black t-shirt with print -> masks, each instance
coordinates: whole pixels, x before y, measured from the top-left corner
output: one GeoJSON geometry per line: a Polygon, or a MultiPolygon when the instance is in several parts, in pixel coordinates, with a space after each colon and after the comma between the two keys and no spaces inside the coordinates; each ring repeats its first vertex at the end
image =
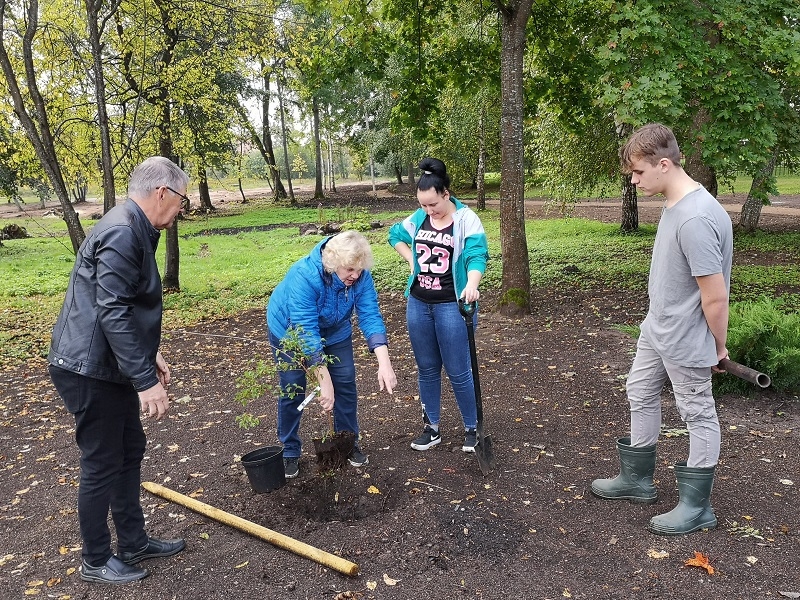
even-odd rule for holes
{"type": "Polygon", "coordinates": [[[416,257],[420,270],[412,285],[410,293],[416,298],[428,303],[436,303],[451,302],[455,300],[455,291],[452,273],[452,261],[454,245],[453,236],[453,223],[442,229],[437,229],[430,223],[430,217],[426,216],[421,228],[417,231],[415,239],[416,257]]]}

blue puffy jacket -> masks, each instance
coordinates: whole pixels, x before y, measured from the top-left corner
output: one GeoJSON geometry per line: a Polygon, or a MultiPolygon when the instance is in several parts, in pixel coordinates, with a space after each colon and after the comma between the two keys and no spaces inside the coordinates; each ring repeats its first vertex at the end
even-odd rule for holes
{"type": "Polygon", "coordinates": [[[283,338],[289,329],[294,327],[302,330],[302,337],[312,365],[323,364],[323,345],[333,345],[352,336],[352,318],[354,311],[358,318],[358,324],[364,335],[370,351],[381,345],[388,345],[386,330],[379,308],[374,282],[370,271],[365,270],[354,284],[348,288],[335,273],[326,273],[323,267],[321,251],[330,238],[326,238],[315,247],[309,255],[295,262],[273,292],[267,306],[267,325],[270,332],[278,338],[283,338]]]}

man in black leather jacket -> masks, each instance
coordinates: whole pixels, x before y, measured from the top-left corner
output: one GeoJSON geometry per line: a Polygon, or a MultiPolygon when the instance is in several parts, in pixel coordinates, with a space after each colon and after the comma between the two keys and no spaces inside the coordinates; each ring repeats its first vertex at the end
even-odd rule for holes
{"type": "Polygon", "coordinates": [[[143,559],[173,555],[185,548],[184,540],[161,540],[149,537],[144,529],[144,517],[139,498],[141,468],[146,442],[139,411],[160,420],[170,407],[166,389],[170,379],[170,369],[159,351],[162,313],[162,288],[155,255],[161,229],[168,228],[185,204],[188,176],[176,165],[164,157],[150,157],[136,167],[129,178],[128,199],[108,212],[94,227],[78,251],[63,306],[54,328],[48,360],[51,378],[76,423],[75,439],[81,451],[81,474],[78,495],[78,513],[83,546],[82,580],[105,583],[125,583],[146,578],[148,571],[135,565],[143,559]],[[111,537],[107,521],[110,508],[118,539],[116,556],[111,549],[111,537]]]}

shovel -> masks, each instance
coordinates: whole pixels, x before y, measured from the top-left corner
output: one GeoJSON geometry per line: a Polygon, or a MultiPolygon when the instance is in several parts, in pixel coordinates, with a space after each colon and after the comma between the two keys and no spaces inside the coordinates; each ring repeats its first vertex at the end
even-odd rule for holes
{"type": "Polygon", "coordinates": [[[479,378],[479,372],[474,334],[473,317],[477,308],[477,303],[466,303],[463,299],[459,299],[458,303],[460,311],[465,320],[467,328],[472,371],[476,401],[477,422],[476,426],[477,444],[475,451],[482,473],[486,475],[496,466],[492,447],[492,439],[490,435],[484,435],[483,426],[483,415],[481,393],[479,378]]]}

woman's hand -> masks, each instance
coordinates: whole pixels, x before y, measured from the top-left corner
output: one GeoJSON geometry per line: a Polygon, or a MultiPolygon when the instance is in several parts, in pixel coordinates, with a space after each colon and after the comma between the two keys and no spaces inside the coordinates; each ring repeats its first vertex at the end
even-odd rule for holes
{"type": "Polygon", "coordinates": [[[330,375],[326,366],[321,366],[317,368],[317,377],[320,388],[319,401],[322,407],[327,411],[332,411],[334,404],[334,389],[330,375]]]}
{"type": "Polygon", "coordinates": [[[476,270],[472,270],[467,272],[467,278],[468,280],[461,295],[465,302],[470,303],[477,302],[480,296],[478,289],[478,286],[482,277],[482,273],[476,270]]]}
{"type": "Polygon", "coordinates": [[[397,385],[397,379],[392,367],[389,356],[387,345],[382,345],[374,348],[374,353],[378,361],[378,371],[377,375],[380,390],[383,391],[385,389],[391,395],[393,390],[397,385]]]}
{"type": "Polygon", "coordinates": [[[480,294],[478,289],[469,285],[463,289],[462,296],[463,300],[468,303],[472,303],[478,301],[480,294]]]}

